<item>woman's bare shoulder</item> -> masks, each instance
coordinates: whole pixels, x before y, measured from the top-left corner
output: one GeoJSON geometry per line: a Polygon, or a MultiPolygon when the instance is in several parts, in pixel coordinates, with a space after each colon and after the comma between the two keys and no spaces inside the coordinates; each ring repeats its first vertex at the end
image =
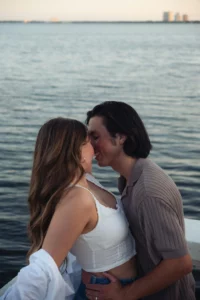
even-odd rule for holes
{"type": "Polygon", "coordinates": [[[58,205],[63,207],[66,206],[77,206],[78,205],[80,209],[84,209],[88,208],[89,209],[93,207],[94,205],[94,200],[93,196],[89,191],[84,188],[77,186],[71,186],[73,187],[69,187],[65,192],[58,205]]]}

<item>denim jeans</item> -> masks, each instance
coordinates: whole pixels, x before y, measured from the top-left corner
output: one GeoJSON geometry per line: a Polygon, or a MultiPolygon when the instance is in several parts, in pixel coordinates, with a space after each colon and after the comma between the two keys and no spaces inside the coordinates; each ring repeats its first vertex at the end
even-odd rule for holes
{"type": "MultiPolygon", "coordinates": [[[[84,283],[82,281],[77,292],[76,293],[74,300],[87,300],[88,298],[86,296],[86,287],[84,283]]],[[[105,284],[109,284],[110,282],[111,281],[107,278],[100,278],[93,276],[91,276],[90,284],[100,284],[104,285],[105,284]]],[[[124,286],[133,282],[136,279],[130,278],[126,279],[121,279],[120,281],[123,286],[124,286]]]]}

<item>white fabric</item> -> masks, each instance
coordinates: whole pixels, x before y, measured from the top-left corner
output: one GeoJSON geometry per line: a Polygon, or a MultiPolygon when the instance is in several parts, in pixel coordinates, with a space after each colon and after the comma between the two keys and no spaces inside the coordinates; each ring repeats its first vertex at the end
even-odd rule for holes
{"type": "MultiPolygon", "coordinates": [[[[129,225],[122,209],[118,201],[116,199],[116,209],[110,208],[105,206],[101,204],[91,192],[91,191],[84,187],[80,185],[75,186],[88,190],[92,195],[94,199],[96,205],[98,216],[98,221],[96,227],[91,231],[89,233],[80,235],[74,244],[70,252],[75,255],[80,264],[85,271],[90,272],[100,272],[107,271],[124,263],[128,261],[132,257],[136,254],[135,246],[135,242],[129,230],[129,225]]],[[[90,181],[91,177],[86,178],[90,181]]]]}
{"type": "Polygon", "coordinates": [[[41,249],[30,256],[30,264],[27,266],[21,269],[17,276],[15,281],[6,291],[0,298],[2,300],[57,300],[55,299],[64,300],[72,300],[77,289],[80,283],[81,274],[80,271],[80,267],[76,263],[74,256],[70,254],[68,255],[69,259],[68,265],[64,271],[64,268],[62,276],[55,262],[51,256],[45,251],[45,250],[41,249]]]}
{"type": "Polygon", "coordinates": [[[185,226],[186,238],[187,240],[190,253],[191,256],[193,260],[193,265],[196,269],[200,269],[200,229],[199,231],[200,225],[200,221],[198,220],[189,219],[185,218],[185,226]]]}

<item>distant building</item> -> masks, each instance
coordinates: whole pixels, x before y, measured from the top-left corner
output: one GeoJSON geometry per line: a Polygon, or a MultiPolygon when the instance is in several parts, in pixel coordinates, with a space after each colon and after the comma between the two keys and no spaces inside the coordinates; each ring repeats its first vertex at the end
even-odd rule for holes
{"type": "Polygon", "coordinates": [[[55,23],[59,23],[60,22],[59,19],[54,17],[55,18],[51,18],[50,21],[51,22],[55,23]]]}
{"type": "Polygon", "coordinates": [[[189,15],[185,14],[183,16],[183,22],[188,22],[189,20],[188,16],[189,15]]]}
{"type": "Polygon", "coordinates": [[[182,21],[180,13],[176,13],[175,17],[175,21],[178,22],[182,21]]]}
{"type": "Polygon", "coordinates": [[[166,22],[170,22],[174,21],[174,19],[173,12],[169,11],[168,12],[164,12],[163,15],[163,21],[166,22]]]}

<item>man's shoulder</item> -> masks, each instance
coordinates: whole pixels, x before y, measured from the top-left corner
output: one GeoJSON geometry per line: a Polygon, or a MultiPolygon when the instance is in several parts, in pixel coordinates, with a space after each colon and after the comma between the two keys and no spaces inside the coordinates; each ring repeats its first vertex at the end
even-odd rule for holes
{"type": "Polygon", "coordinates": [[[150,158],[146,158],[148,159],[143,160],[143,172],[157,172],[155,173],[160,172],[166,174],[166,173],[163,168],[151,159],[150,158]]]}
{"type": "Polygon", "coordinates": [[[176,197],[180,197],[180,194],[176,185],[172,178],[158,165],[151,160],[152,159],[147,159],[143,165],[143,169],[141,175],[136,184],[138,190],[144,190],[143,194],[145,198],[158,198],[169,201],[168,200],[168,198],[176,197]]]}
{"type": "Polygon", "coordinates": [[[154,162],[151,160],[149,159],[145,161],[141,175],[141,182],[143,182],[146,188],[147,186],[151,187],[154,185],[158,187],[166,184],[175,186],[175,184],[173,180],[167,173],[164,169],[154,162]]]}

